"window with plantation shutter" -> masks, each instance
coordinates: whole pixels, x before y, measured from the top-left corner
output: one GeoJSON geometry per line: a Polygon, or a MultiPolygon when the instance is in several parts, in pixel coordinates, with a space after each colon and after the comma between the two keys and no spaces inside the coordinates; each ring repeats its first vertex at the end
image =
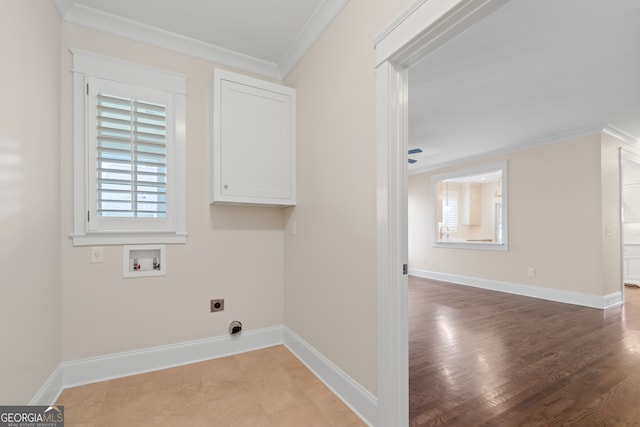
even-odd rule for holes
{"type": "Polygon", "coordinates": [[[459,214],[458,209],[458,192],[448,191],[443,202],[442,207],[443,211],[442,215],[443,221],[443,225],[447,227],[449,231],[454,231],[458,230],[458,218],[459,214]]]}
{"type": "Polygon", "coordinates": [[[82,90],[81,94],[76,93],[75,117],[80,120],[83,129],[76,129],[76,139],[82,135],[82,145],[76,140],[76,156],[82,152],[81,159],[75,158],[76,172],[83,171],[84,180],[76,180],[76,199],[74,221],[74,244],[111,244],[182,243],[186,240],[185,215],[184,117],[185,113],[184,79],[138,65],[91,54],[89,58],[74,52],[74,84],[77,91],[82,90]],[[79,73],[78,69],[88,64],[87,73],[79,73]],[[174,86],[183,91],[166,90],[174,86]],[[75,67],[77,55],[79,67],[75,67]]]}
{"type": "Polygon", "coordinates": [[[133,99],[114,96],[107,93],[98,93],[96,98],[97,104],[97,201],[96,212],[98,216],[111,217],[139,217],[162,218],[167,216],[166,113],[166,106],[133,99]]]}

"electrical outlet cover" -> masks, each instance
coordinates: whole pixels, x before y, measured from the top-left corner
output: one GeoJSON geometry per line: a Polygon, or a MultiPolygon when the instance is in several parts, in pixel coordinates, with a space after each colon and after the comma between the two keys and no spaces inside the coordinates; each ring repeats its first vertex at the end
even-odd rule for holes
{"type": "Polygon", "coordinates": [[[216,312],[223,311],[224,309],[224,299],[212,299],[211,301],[210,312],[216,312]]]}
{"type": "Polygon", "coordinates": [[[102,263],[103,261],[103,247],[91,247],[90,250],[90,255],[91,263],[102,263]]]}

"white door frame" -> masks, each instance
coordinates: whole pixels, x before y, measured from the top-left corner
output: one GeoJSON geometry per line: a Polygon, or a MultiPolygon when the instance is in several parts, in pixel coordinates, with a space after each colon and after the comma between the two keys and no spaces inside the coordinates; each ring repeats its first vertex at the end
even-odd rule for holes
{"type": "Polygon", "coordinates": [[[619,199],[620,225],[620,271],[621,285],[620,283],[621,300],[624,305],[625,299],[625,258],[625,239],[624,226],[623,207],[625,198],[624,195],[625,171],[628,170],[628,166],[625,166],[625,162],[633,163],[639,167],[640,167],[640,156],[633,151],[628,150],[624,147],[620,147],[618,156],[619,158],[619,183],[620,195],[619,199]]]}
{"type": "Polygon", "coordinates": [[[407,278],[401,267],[408,262],[407,251],[407,122],[408,68],[510,0],[418,0],[375,40],[376,55],[376,126],[377,180],[377,337],[378,383],[377,388],[378,408],[377,427],[407,427],[409,423],[408,368],[408,301],[407,278]]]}

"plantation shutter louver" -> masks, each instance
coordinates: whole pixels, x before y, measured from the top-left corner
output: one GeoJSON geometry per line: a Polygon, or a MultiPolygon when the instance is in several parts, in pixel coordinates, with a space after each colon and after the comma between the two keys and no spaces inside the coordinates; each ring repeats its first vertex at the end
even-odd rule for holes
{"type": "Polygon", "coordinates": [[[451,231],[456,231],[458,228],[458,193],[451,191],[445,199],[443,206],[443,221],[445,226],[451,231]]]}
{"type": "Polygon", "coordinates": [[[165,105],[98,92],[96,97],[97,107],[96,135],[97,139],[96,156],[96,214],[100,217],[120,217],[165,218],[167,213],[167,109],[165,105]]]}
{"type": "Polygon", "coordinates": [[[186,76],[172,72],[91,52],[72,49],[73,63],[73,230],[73,246],[122,244],[147,245],[186,242],[186,76]]]}

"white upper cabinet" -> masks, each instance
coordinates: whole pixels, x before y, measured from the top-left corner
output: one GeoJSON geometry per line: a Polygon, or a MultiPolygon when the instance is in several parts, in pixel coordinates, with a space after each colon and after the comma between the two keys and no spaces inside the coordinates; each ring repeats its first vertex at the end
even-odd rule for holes
{"type": "Polygon", "coordinates": [[[215,70],[211,88],[212,112],[210,158],[210,203],[282,206],[295,205],[296,188],[295,183],[295,90],[282,85],[264,81],[224,70],[215,70]]]}

